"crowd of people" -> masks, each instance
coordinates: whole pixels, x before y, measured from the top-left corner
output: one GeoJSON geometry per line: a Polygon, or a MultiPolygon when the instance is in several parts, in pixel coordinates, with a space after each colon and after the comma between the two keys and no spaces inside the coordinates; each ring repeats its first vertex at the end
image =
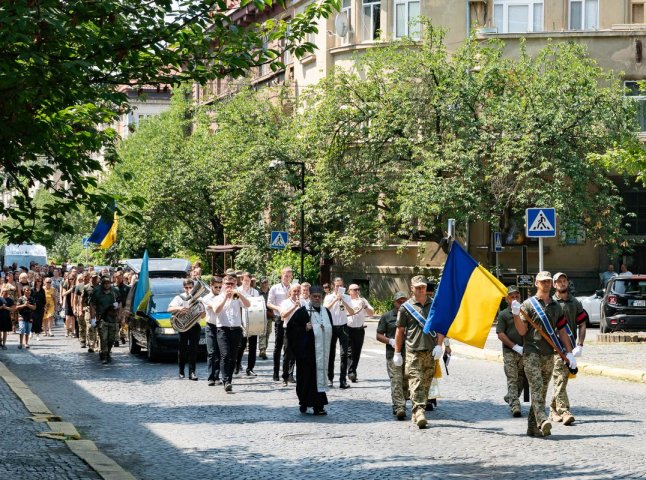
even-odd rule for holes
{"type": "MultiPolygon", "coordinates": [[[[273,380],[285,386],[295,383],[301,413],[312,407],[314,415],[326,415],[327,393],[333,386],[337,370],[339,388],[345,390],[359,380],[359,364],[365,336],[366,319],[374,314],[374,308],[361,294],[360,285],[352,284],[346,289],[342,277],[320,287],[306,283],[293,283],[293,269],[286,267],[281,270],[280,281],[270,287],[268,278],[255,279],[249,272],[226,271],[224,275],[210,277],[210,292],[199,299],[205,311],[208,386],[223,385],[225,392],[232,392],[234,376],[242,371],[253,378],[257,357],[266,360],[270,336],[274,332],[273,380]],[[262,329],[249,332],[248,312],[258,301],[263,308],[262,329]],[[242,365],[244,350],[248,351],[246,368],[242,365]],[[337,344],[339,348],[339,369],[335,364],[337,344]]],[[[576,369],[576,357],[582,354],[588,316],[580,302],[570,293],[567,274],[539,272],[535,284],[538,292],[520,304],[520,291],[514,286],[509,287],[506,299],[509,306],[498,314],[496,331],[503,346],[504,371],[507,378],[506,400],[514,417],[521,417],[520,395],[525,387],[531,395],[527,435],[548,436],[551,432],[551,420],[570,425],[574,423],[566,390],[569,378],[576,369]],[[554,385],[549,417],[545,414],[547,385],[551,379],[554,385]]],[[[92,266],[79,265],[68,268],[65,264],[60,267],[32,265],[29,269],[4,268],[0,290],[0,347],[5,350],[8,332],[19,334],[19,349],[30,348],[30,340],[53,335],[52,329],[58,318],[64,322],[65,337],[78,338],[81,348],[98,353],[102,363],[110,363],[112,347],[126,344],[127,322],[125,302],[136,275],[118,268],[111,277],[107,268],[98,273],[92,266]]],[[[422,276],[414,276],[408,292],[397,292],[393,298],[393,308],[380,317],[375,340],[385,344],[386,369],[391,385],[392,414],[399,420],[406,418],[406,402],[411,401],[411,419],[420,429],[427,426],[426,413],[437,404],[431,386],[441,360],[451,353],[450,341],[438,332],[424,333],[424,325],[433,301],[434,284],[422,276]]],[[[185,378],[187,362],[189,379],[197,382],[197,357],[201,328],[199,322],[179,334],[178,363],[180,380],[185,378]]],[[[185,315],[190,309],[195,285],[203,275],[197,263],[183,283],[184,292],[170,302],[168,312],[174,315],[185,315]]]]}

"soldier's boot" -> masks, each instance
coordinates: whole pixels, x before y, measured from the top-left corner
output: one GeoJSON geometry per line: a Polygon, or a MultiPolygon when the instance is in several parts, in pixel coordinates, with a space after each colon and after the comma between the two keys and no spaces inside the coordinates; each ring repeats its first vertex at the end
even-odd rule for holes
{"type": "Polygon", "coordinates": [[[556,410],[552,409],[550,409],[550,419],[553,421],[558,422],[562,422],[563,420],[563,416],[560,415],[556,410]]]}
{"type": "Polygon", "coordinates": [[[563,424],[568,426],[573,424],[575,420],[575,418],[570,412],[566,410],[563,414],[562,416],[563,424]]]}
{"type": "Polygon", "coordinates": [[[405,418],[406,413],[405,412],[405,408],[401,407],[400,407],[396,409],[395,414],[398,420],[404,420],[405,418]]]}
{"type": "Polygon", "coordinates": [[[546,420],[541,423],[540,430],[544,437],[551,435],[551,430],[552,426],[550,422],[546,420]]]}
{"type": "Polygon", "coordinates": [[[100,355],[100,360],[102,364],[106,364],[108,363],[107,354],[106,354],[103,352],[101,352],[100,355]]]}
{"type": "Polygon", "coordinates": [[[521,417],[521,410],[520,405],[513,405],[511,408],[511,412],[512,416],[516,418],[521,417]]]}
{"type": "Polygon", "coordinates": [[[542,437],[543,435],[540,429],[534,424],[530,426],[529,425],[527,431],[527,435],[531,437],[542,437]]]}
{"type": "Polygon", "coordinates": [[[415,412],[414,421],[418,427],[418,428],[422,429],[426,428],[427,424],[427,420],[425,416],[425,411],[421,409],[419,409],[415,412]]]}

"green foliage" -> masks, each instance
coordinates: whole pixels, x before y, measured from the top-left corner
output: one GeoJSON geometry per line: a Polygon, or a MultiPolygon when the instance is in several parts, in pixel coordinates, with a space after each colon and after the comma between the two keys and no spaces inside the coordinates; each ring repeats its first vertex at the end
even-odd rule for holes
{"type": "Polygon", "coordinates": [[[459,224],[481,220],[505,232],[513,217],[532,206],[556,206],[562,228],[582,227],[595,243],[607,244],[612,252],[625,236],[621,198],[608,173],[615,165],[613,151],[630,165],[643,165],[646,154],[635,138],[634,106],[625,99],[618,74],[603,70],[588,55],[583,45],[571,43],[551,43],[532,57],[522,44],[519,59],[503,57],[503,43],[470,41],[449,56],[441,32],[427,23],[420,48],[405,41],[369,51],[359,59],[355,71],[338,71],[324,80],[318,89],[305,98],[303,112],[297,123],[301,126],[302,151],[311,172],[307,187],[308,225],[316,225],[318,231],[309,236],[318,249],[346,261],[355,257],[357,247],[406,239],[441,239],[446,218],[455,218],[459,224]]]}
{"type": "Polygon", "coordinates": [[[266,269],[267,274],[276,280],[280,278],[281,269],[288,266],[292,268],[294,272],[294,278],[302,281],[306,281],[312,284],[316,284],[318,280],[319,270],[319,264],[316,258],[309,254],[305,254],[304,259],[304,279],[300,279],[300,252],[285,249],[278,251],[273,254],[271,259],[268,263],[266,269]]]}
{"type": "MultiPolygon", "coordinates": [[[[287,21],[274,18],[244,26],[231,26],[228,1],[224,0],[154,0],[143,2],[136,0],[69,0],[19,0],[3,3],[0,9],[0,89],[3,99],[0,103],[0,123],[11,128],[0,129],[0,147],[2,186],[13,196],[11,208],[0,204],[0,215],[10,219],[0,225],[0,234],[12,242],[43,241],[54,232],[72,233],[73,229],[65,220],[67,212],[78,212],[82,206],[98,214],[113,197],[117,199],[120,217],[129,221],[141,221],[138,210],[123,207],[141,204],[141,197],[125,197],[96,188],[102,167],[93,154],[103,151],[107,158],[113,159],[117,138],[114,128],[103,128],[129,109],[128,97],[118,85],[176,85],[183,81],[205,82],[217,78],[244,76],[252,67],[269,63],[273,69],[285,68],[280,61],[281,50],[262,46],[279,42],[298,57],[313,51],[314,45],[300,40],[316,30],[315,19],[328,16],[338,7],[337,0],[314,1],[287,21]],[[31,188],[38,184],[53,194],[46,204],[36,205],[30,195],[31,188]],[[38,221],[43,228],[34,228],[38,221]]],[[[239,7],[249,12],[286,8],[283,0],[242,0],[239,7]]]]}
{"type": "Polygon", "coordinates": [[[371,305],[374,309],[375,315],[382,315],[387,312],[394,308],[394,304],[391,298],[383,299],[371,298],[369,301],[371,305]]]}

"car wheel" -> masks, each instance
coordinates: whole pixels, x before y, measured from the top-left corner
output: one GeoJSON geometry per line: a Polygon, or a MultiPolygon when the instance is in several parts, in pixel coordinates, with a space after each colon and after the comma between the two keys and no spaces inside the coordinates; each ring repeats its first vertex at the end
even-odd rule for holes
{"type": "Polygon", "coordinates": [[[159,354],[155,345],[154,339],[153,335],[149,333],[147,336],[147,356],[149,360],[150,361],[154,362],[159,360],[159,354]]]}
{"type": "Polygon", "coordinates": [[[141,347],[136,341],[133,336],[131,331],[129,330],[128,334],[129,346],[129,352],[134,355],[138,355],[141,351],[141,347]]]}

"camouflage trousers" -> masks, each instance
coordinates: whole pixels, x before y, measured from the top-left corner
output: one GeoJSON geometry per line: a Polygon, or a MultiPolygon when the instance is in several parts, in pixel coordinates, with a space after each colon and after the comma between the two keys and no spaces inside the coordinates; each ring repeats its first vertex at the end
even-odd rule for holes
{"type": "Polygon", "coordinates": [[[535,431],[547,418],[545,411],[547,389],[552,373],[554,364],[553,355],[540,355],[536,353],[529,353],[524,355],[524,369],[530,389],[531,401],[531,406],[528,415],[528,431],[535,431]]]}
{"type": "Polygon", "coordinates": [[[87,338],[86,334],[87,328],[86,319],[89,313],[81,312],[81,314],[77,316],[78,320],[78,328],[79,340],[81,344],[86,344],[86,340],[87,338]]]}
{"type": "Polygon", "coordinates": [[[507,403],[512,407],[520,407],[520,402],[519,398],[522,390],[525,375],[524,370],[523,356],[513,351],[504,348],[503,353],[503,358],[504,370],[507,380],[507,392],[504,398],[507,403]]]}
{"type": "Polygon", "coordinates": [[[387,372],[390,379],[391,387],[391,397],[393,410],[396,410],[400,408],[405,408],[407,399],[410,398],[408,376],[405,370],[405,365],[398,367],[394,365],[392,359],[387,359],[387,372]]]}
{"type": "Polygon", "coordinates": [[[117,322],[109,322],[102,320],[98,327],[100,339],[100,346],[101,350],[100,353],[101,359],[106,358],[110,353],[115,340],[117,336],[119,326],[117,322]]]}
{"type": "Polygon", "coordinates": [[[435,369],[435,363],[431,351],[410,351],[406,350],[405,369],[408,376],[408,381],[412,405],[412,411],[414,415],[418,410],[425,411],[430,387],[435,369]]]}
{"type": "Polygon", "coordinates": [[[85,312],[84,316],[86,327],[86,344],[88,349],[92,349],[95,351],[99,350],[98,349],[97,327],[92,327],[91,322],[91,317],[90,312],[85,312]]]}
{"type": "Polygon", "coordinates": [[[559,415],[563,415],[565,412],[570,410],[570,404],[567,392],[566,390],[568,382],[569,370],[559,355],[555,355],[553,360],[554,366],[552,378],[553,380],[553,397],[550,406],[551,411],[555,411],[559,415]]]}

